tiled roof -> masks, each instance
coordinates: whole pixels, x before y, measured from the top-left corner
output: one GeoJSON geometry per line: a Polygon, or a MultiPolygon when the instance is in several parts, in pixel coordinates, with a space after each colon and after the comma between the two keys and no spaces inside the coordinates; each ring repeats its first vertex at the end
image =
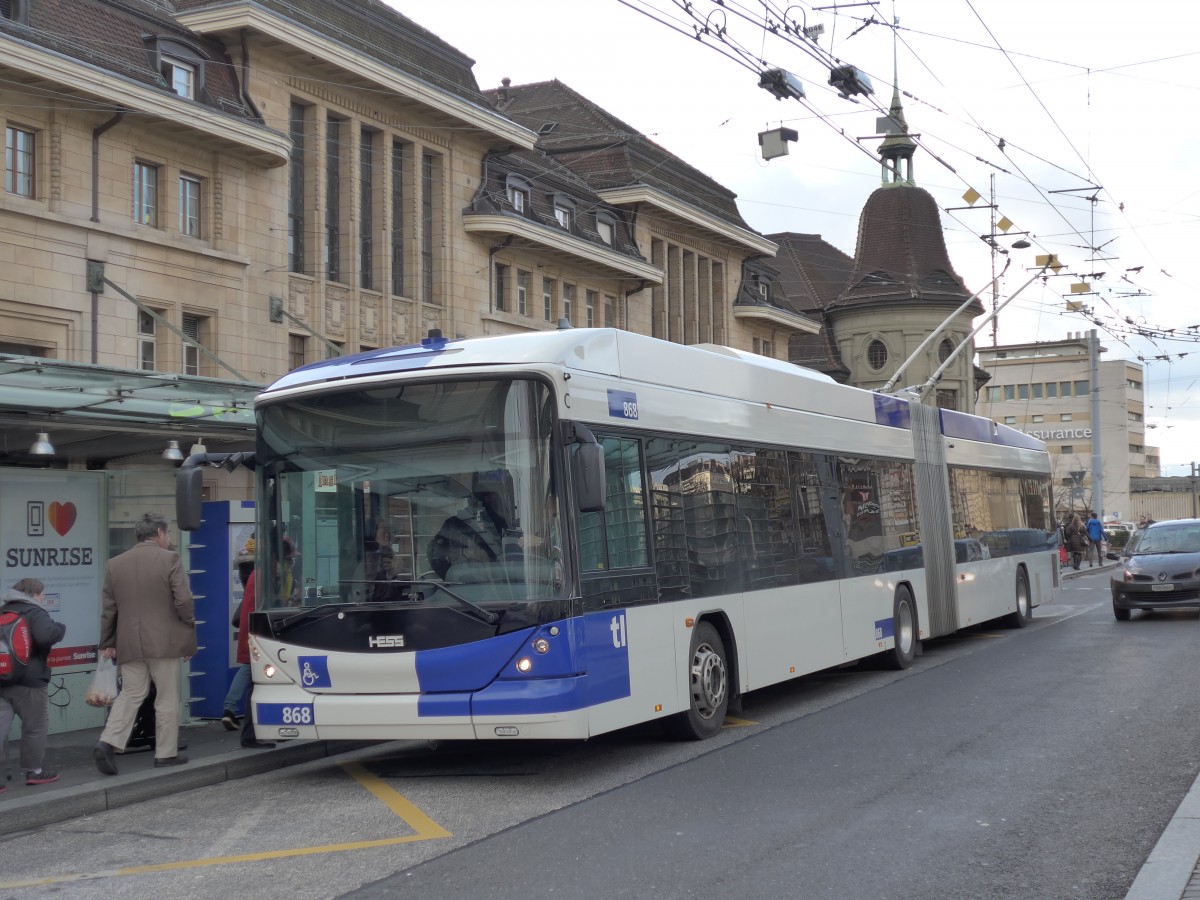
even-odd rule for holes
{"type": "Polygon", "coordinates": [[[484,168],[485,176],[470,206],[463,210],[464,215],[500,213],[522,218],[555,230],[561,230],[554,209],[554,194],[561,194],[575,202],[575,214],[570,234],[589,242],[639,260],[644,260],[632,239],[622,210],[610,207],[602,201],[585,181],[558,161],[537,151],[519,150],[488,157],[484,168]],[[510,174],[523,179],[529,186],[528,208],[519,213],[510,202],[507,191],[507,179],[510,174]],[[595,226],[595,214],[598,210],[611,212],[614,226],[613,243],[609,245],[602,240],[595,226]]]}
{"type": "Polygon", "coordinates": [[[205,65],[205,90],[197,101],[229,113],[250,116],[243,108],[232,63],[221,45],[193,33],[174,22],[170,2],[150,0],[35,0],[29,4],[27,26],[0,19],[0,31],[18,39],[118,75],[168,90],[154,66],[145,39],[154,37],[178,39],[199,48],[213,65],[205,65]]]}
{"type": "MultiPolygon", "coordinates": [[[[951,263],[947,253],[938,209],[934,198],[925,189],[903,184],[891,184],[877,189],[871,194],[860,215],[856,255],[848,287],[829,308],[902,301],[941,302],[958,306],[970,295],[951,263]]],[[[977,302],[967,310],[970,316],[982,314],[982,305],[977,302]]]]}
{"type": "Polygon", "coordinates": [[[623,121],[599,107],[560,81],[553,81],[491,89],[484,92],[502,114],[540,134],[539,147],[572,168],[597,191],[641,185],[658,190],[738,228],[752,231],[743,219],[736,205],[736,194],[669,152],[623,121]]]}
{"type": "Polygon", "coordinates": [[[789,339],[789,362],[823,372],[844,383],[850,376],[850,370],[841,359],[830,328],[824,318],[824,310],[844,290],[853,267],[853,259],[815,234],[785,232],[765,236],[780,247],[772,264],[779,270],[779,283],[790,304],[798,311],[822,322],[822,328],[818,334],[796,334],[789,339]]]}
{"type": "MultiPolygon", "coordinates": [[[[255,4],[318,34],[345,45],[355,51],[469,102],[485,107],[490,105],[480,91],[473,72],[474,60],[426,29],[378,0],[254,0],[255,4]]],[[[180,13],[228,5],[230,0],[174,0],[180,13]]]]}

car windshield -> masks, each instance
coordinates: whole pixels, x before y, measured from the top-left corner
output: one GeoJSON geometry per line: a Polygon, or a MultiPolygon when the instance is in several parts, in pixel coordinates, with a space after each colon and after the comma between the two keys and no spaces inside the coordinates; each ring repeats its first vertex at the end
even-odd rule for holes
{"type": "Polygon", "coordinates": [[[552,466],[553,405],[549,388],[536,380],[507,378],[414,383],[319,394],[266,405],[259,410],[259,521],[272,523],[261,563],[276,573],[270,585],[260,578],[258,608],[311,607],[370,602],[478,604],[535,600],[561,596],[564,589],[559,503],[552,466]]]}
{"type": "Polygon", "coordinates": [[[1166,553],[1200,553],[1200,523],[1194,522],[1185,523],[1165,523],[1152,526],[1138,532],[1132,540],[1128,552],[1130,556],[1166,553]]]}

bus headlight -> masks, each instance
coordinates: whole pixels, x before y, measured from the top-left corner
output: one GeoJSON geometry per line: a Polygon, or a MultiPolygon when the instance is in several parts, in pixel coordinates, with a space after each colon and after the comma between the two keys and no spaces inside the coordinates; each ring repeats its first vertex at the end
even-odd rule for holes
{"type": "Polygon", "coordinates": [[[536,652],[540,654],[544,654],[548,652],[550,648],[549,641],[544,638],[539,638],[533,642],[533,647],[536,652]]]}
{"type": "Polygon", "coordinates": [[[269,663],[264,666],[262,671],[264,676],[269,679],[274,678],[277,670],[274,665],[269,663]]]}
{"type": "Polygon", "coordinates": [[[517,661],[516,666],[517,670],[522,673],[528,673],[532,668],[532,660],[528,657],[522,657],[517,661]]]}

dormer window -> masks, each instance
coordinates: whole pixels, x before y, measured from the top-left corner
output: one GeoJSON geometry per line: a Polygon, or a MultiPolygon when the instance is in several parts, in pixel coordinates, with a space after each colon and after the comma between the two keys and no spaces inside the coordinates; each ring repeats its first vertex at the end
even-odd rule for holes
{"type": "Polygon", "coordinates": [[[165,55],[161,57],[160,73],[169,88],[178,96],[188,99],[195,99],[196,73],[196,66],[165,55]]]}
{"type": "Polygon", "coordinates": [[[0,0],[0,19],[9,21],[24,25],[28,25],[28,0],[0,0]]]}
{"type": "Polygon", "coordinates": [[[554,206],[554,215],[559,225],[563,228],[569,231],[572,227],[574,212],[573,205],[566,201],[556,199],[554,206]]]}
{"type": "Polygon", "coordinates": [[[514,211],[522,215],[528,215],[529,209],[530,189],[528,183],[523,179],[514,175],[509,175],[506,179],[506,196],[514,211]]]}
{"type": "Polygon", "coordinates": [[[196,45],[173,38],[148,36],[145,43],[153,70],[158,73],[160,86],[185,99],[197,100],[203,97],[206,56],[196,45]]]}
{"type": "Polygon", "coordinates": [[[602,242],[609,246],[613,246],[615,233],[615,218],[609,213],[599,211],[596,215],[596,230],[602,242]]]}

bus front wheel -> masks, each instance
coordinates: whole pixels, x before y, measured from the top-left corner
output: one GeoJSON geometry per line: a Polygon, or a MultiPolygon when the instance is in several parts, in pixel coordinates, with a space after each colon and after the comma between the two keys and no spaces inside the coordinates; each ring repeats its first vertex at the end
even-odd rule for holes
{"type": "Polygon", "coordinates": [[[703,740],[718,733],[724,721],[729,702],[729,677],[725,647],[718,631],[708,622],[701,622],[694,629],[690,648],[688,679],[690,698],[689,708],[670,719],[670,727],[676,737],[687,740],[703,740]]]}
{"type": "Polygon", "coordinates": [[[916,610],[912,595],[907,587],[901,586],[896,591],[894,599],[893,626],[894,647],[884,655],[889,667],[898,670],[906,669],[912,666],[917,652],[918,632],[916,610]]]}

